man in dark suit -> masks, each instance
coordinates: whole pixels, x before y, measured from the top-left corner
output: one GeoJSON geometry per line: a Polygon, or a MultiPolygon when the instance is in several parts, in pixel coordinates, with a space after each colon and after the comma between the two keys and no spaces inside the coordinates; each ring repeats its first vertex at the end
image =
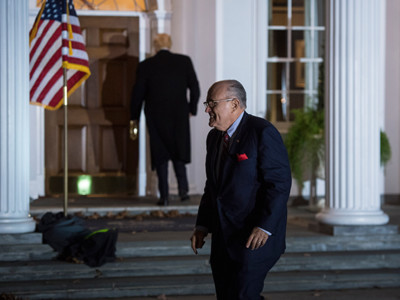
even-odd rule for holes
{"type": "Polygon", "coordinates": [[[212,233],[210,261],[218,300],[251,299],[262,299],[261,293],[266,275],[284,252],[287,217],[287,203],[291,186],[291,173],[287,153],[280,135],[274,126],[266,120],[246,113],[246,93],[242,85],[237,80],[227,80],[214,83],[208,91],[207,100],[204,104],[209,115],[209,126],[214,128],[209,133],[207,139],[206,174],[207,179],[204,192],[199,207],[195,230],[191,238],[193,251],[197,254],[197,248],[202,248],[207,233],[212,233]]]}
{"type": "Polygon", "coordinates": [[[191,161],[189,116],[197,114],[197,106],[200,93],[198,81],[190,58],[184,55],[174,54],[169,51],[171,44],[170,36],[166,34],[158,34],[154,40],[154,46],[156,50],[156,55],[138,64],[136,81],[133,91],[131,102],[131,113],[130,132],[133,132],[139,118],[143,102],[145,99],[145,109],[146,121],[150,139],[150,145],[152,169],[157,171],[160,198],[157,205],[168,205],[169,190],[168,185],[168,160],[172,161],[178,184],[178,190],[181,201],[188,200],[188,183],[185,164],[191,161]],[[188,88],[190,92],[190,101],[187,100],[187,92],[188,88]]]}

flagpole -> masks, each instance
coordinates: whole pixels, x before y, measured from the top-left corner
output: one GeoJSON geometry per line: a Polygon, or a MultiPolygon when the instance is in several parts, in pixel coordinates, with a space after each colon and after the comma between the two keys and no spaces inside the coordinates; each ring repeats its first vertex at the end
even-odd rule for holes
{"type": "Polygon", "coordinates": [[[63,67],[63,88],[64,110],[64,216],[68,216],[68,109],[67,111],[68,106],[67,89],[67,69],[63,67]]]}

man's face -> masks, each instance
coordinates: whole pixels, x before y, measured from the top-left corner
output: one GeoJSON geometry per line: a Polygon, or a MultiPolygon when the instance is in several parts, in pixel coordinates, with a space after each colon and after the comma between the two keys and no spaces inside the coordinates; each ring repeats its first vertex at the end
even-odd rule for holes
{"type": "MultiPolygon", "coordinates": [[[[209,114],[209,126],[221,131],[226,131],[232,124],[234,120],[232,121],[233,110],[232,107],[232,101],[221,101],[214,104],[217,104],[213,107],[208,106],[204,111],[209,114]]],[[[226,92],[226,86],[223,84],[219,84],[221,85],[216,86],[213,91],[210,98],[212,98],[207,101],[215,101],[227,99],[232,98],[226,92]]]]}

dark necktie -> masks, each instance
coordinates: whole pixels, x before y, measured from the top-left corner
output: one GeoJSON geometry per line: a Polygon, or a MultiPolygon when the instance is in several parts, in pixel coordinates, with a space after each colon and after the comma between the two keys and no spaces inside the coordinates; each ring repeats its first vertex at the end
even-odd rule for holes
{"type": "Polygon", "coordinates": [[[230,138],[227,132],[226,131],[223,137],[223,155],[225,156],[224,158],[225,160],[227,153],[228,155],[229,143],[230,138]]]}
{"type": "Polygon", "coordinates": [[[218,173],[217,172],[217,177],[219,177],[222,172],[226,159],[228,155],[229,143],[230,138],[226,131],[222,137],[222,146],[220,151],[221,151],[218,164],[219,164],[218,173]]]}

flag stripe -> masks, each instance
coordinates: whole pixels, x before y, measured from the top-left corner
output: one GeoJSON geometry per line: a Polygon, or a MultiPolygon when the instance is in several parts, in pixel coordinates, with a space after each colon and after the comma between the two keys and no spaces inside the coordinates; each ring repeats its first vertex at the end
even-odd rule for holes
{"type": "MultiPolygon", "coordinates": [[[[87,67],[89,66],[88,61],[83,59],[77,58],[68,57],[68,60],[64,59],[65,64],[72,65],[79,65],[87,67]]],[[[78,69],[80,70],[79,66],[73,67],[71,65],[71,69],[78,69]]]]}
{"type": "MultiPolygon", "coordinates": [[[[47,62],[52,57],[53,53],[58,52],[59,52],[60,46],[59,46],[57,41],[59,38],[59,30],[56,30],[50,38],[46,44],[41,44],[43,45],[37,53],[34,58],[35,60],[31,59],[30,71],[32,77],[35,73],[38,67],[40,71],[46,68],[47,62]]],[[[35,76],[30,78],[35,81],[35,76]]]]}
{"type": "MultiPolygon", "coordinates": [[[[83,57],[87,57],[86,49],[84,44],[72,41],[71,44],[72,48],[78,50],[78,51],[81,50],[79,53],[79,56],[83,57]]],[[[66,40],[62,40],[63,48],[68,49],[69,47],[69,42],[66,40]]],[[[69,52],[65,53],[68,54],[68,53],[69,52]]],[[[75,53],[74,56],[76,56],[75,53]]]]}
{"type": "Polygon", "coordinates": [[[79,82],[82,76],[82,72],[80,71],[75,71],[77,72],[73,75],[71,77],[68,81],[70,84],[74,85],[79,82]]]}
{"type": "Polygon", "coordinates": [[[47,21],[45,22],[40,21],[38,33],[37,38],[36,38],[32,41],[33,45],[33,47],[31,44],[30,57],[30,61],[35,60],[35,56],[33,55],[39,55],[44,46],[43,45],[42,43],[44,38],[52,35],[53,32],[57,30],[57,26],[52,26],[52,22],[47,21]]]}
{"type": "Polygon", "coordinates": [[[62,89],[58,89],[56,84],[55,83],[63,84],[63,77],[62,79],[63,74],[63,70],[59,68],[50,79],[48,82],[43,81],[43,88],[38,96],[38,100],[44,104],[49,104],[52,99],[53,98],[55,93],[59,90],[62,92],[62,89]],[[48,93],[48,91],[52,91],[52,93],[48,93]]]}
{"type": "MultiPolygon", "coordinates": [[[[61,71],[63,70],[59,68],[54,66],[46,73],[44,73],[45,75],[42,81],[38,82],[37,88],[33,91],[35,93],[31,95],[33,101],[40,102],[45,98],[46,94],[45,94],[50,88],[47,84],[52,81],[53,83],[57,78],[58,74],[63,74],[61,73],[56,73],[61,71]]],[[[61,61],[61,59],[58,60],[61,61]]]]}
{"type": "Polygon", "coordinates": [[[74,25],[80,28],[80,24],[79,19],[75,16],[70,14],[69,19],[69,21],[67,16],[68,15],[64,14],[62,16],[62,23],[68,24],[66,23],[68,23],[72,25],[73,27],[74,25]]]}
{"type": "Polygon", "coordinates": [[[36,78],[32,78],[32,82],[33,84],[31,87],[31,97],[35,98],[36,93],[35,93],[37,89],[41,90],[40,86],[41,87],[43,87],[50,80],[54,73],[58,71],[58,69],[62,69],[57,67],[57,64],[62,63],[61,58],[60,52],[56,51],[53,55],[48,61],[46,65],[43,67],[42,72],[37,72],[35,75],[37,74],[36,78]]]}
{"type": "MultiPolygon", "coordinates": [[[[82,37],[80,28],[76,26],[71,26],[71,30],[73,34],[73,39],[77,39],[76,40],[81,42],[84,43],[83,37],[82,37]]],[[[63,32],[68,33],[69,33],[69,29],[67,24],[62,24],[62,28],[63,32]]],[[[65,38],[68,38],[68,36],[65,36],[65,38]]]]}

